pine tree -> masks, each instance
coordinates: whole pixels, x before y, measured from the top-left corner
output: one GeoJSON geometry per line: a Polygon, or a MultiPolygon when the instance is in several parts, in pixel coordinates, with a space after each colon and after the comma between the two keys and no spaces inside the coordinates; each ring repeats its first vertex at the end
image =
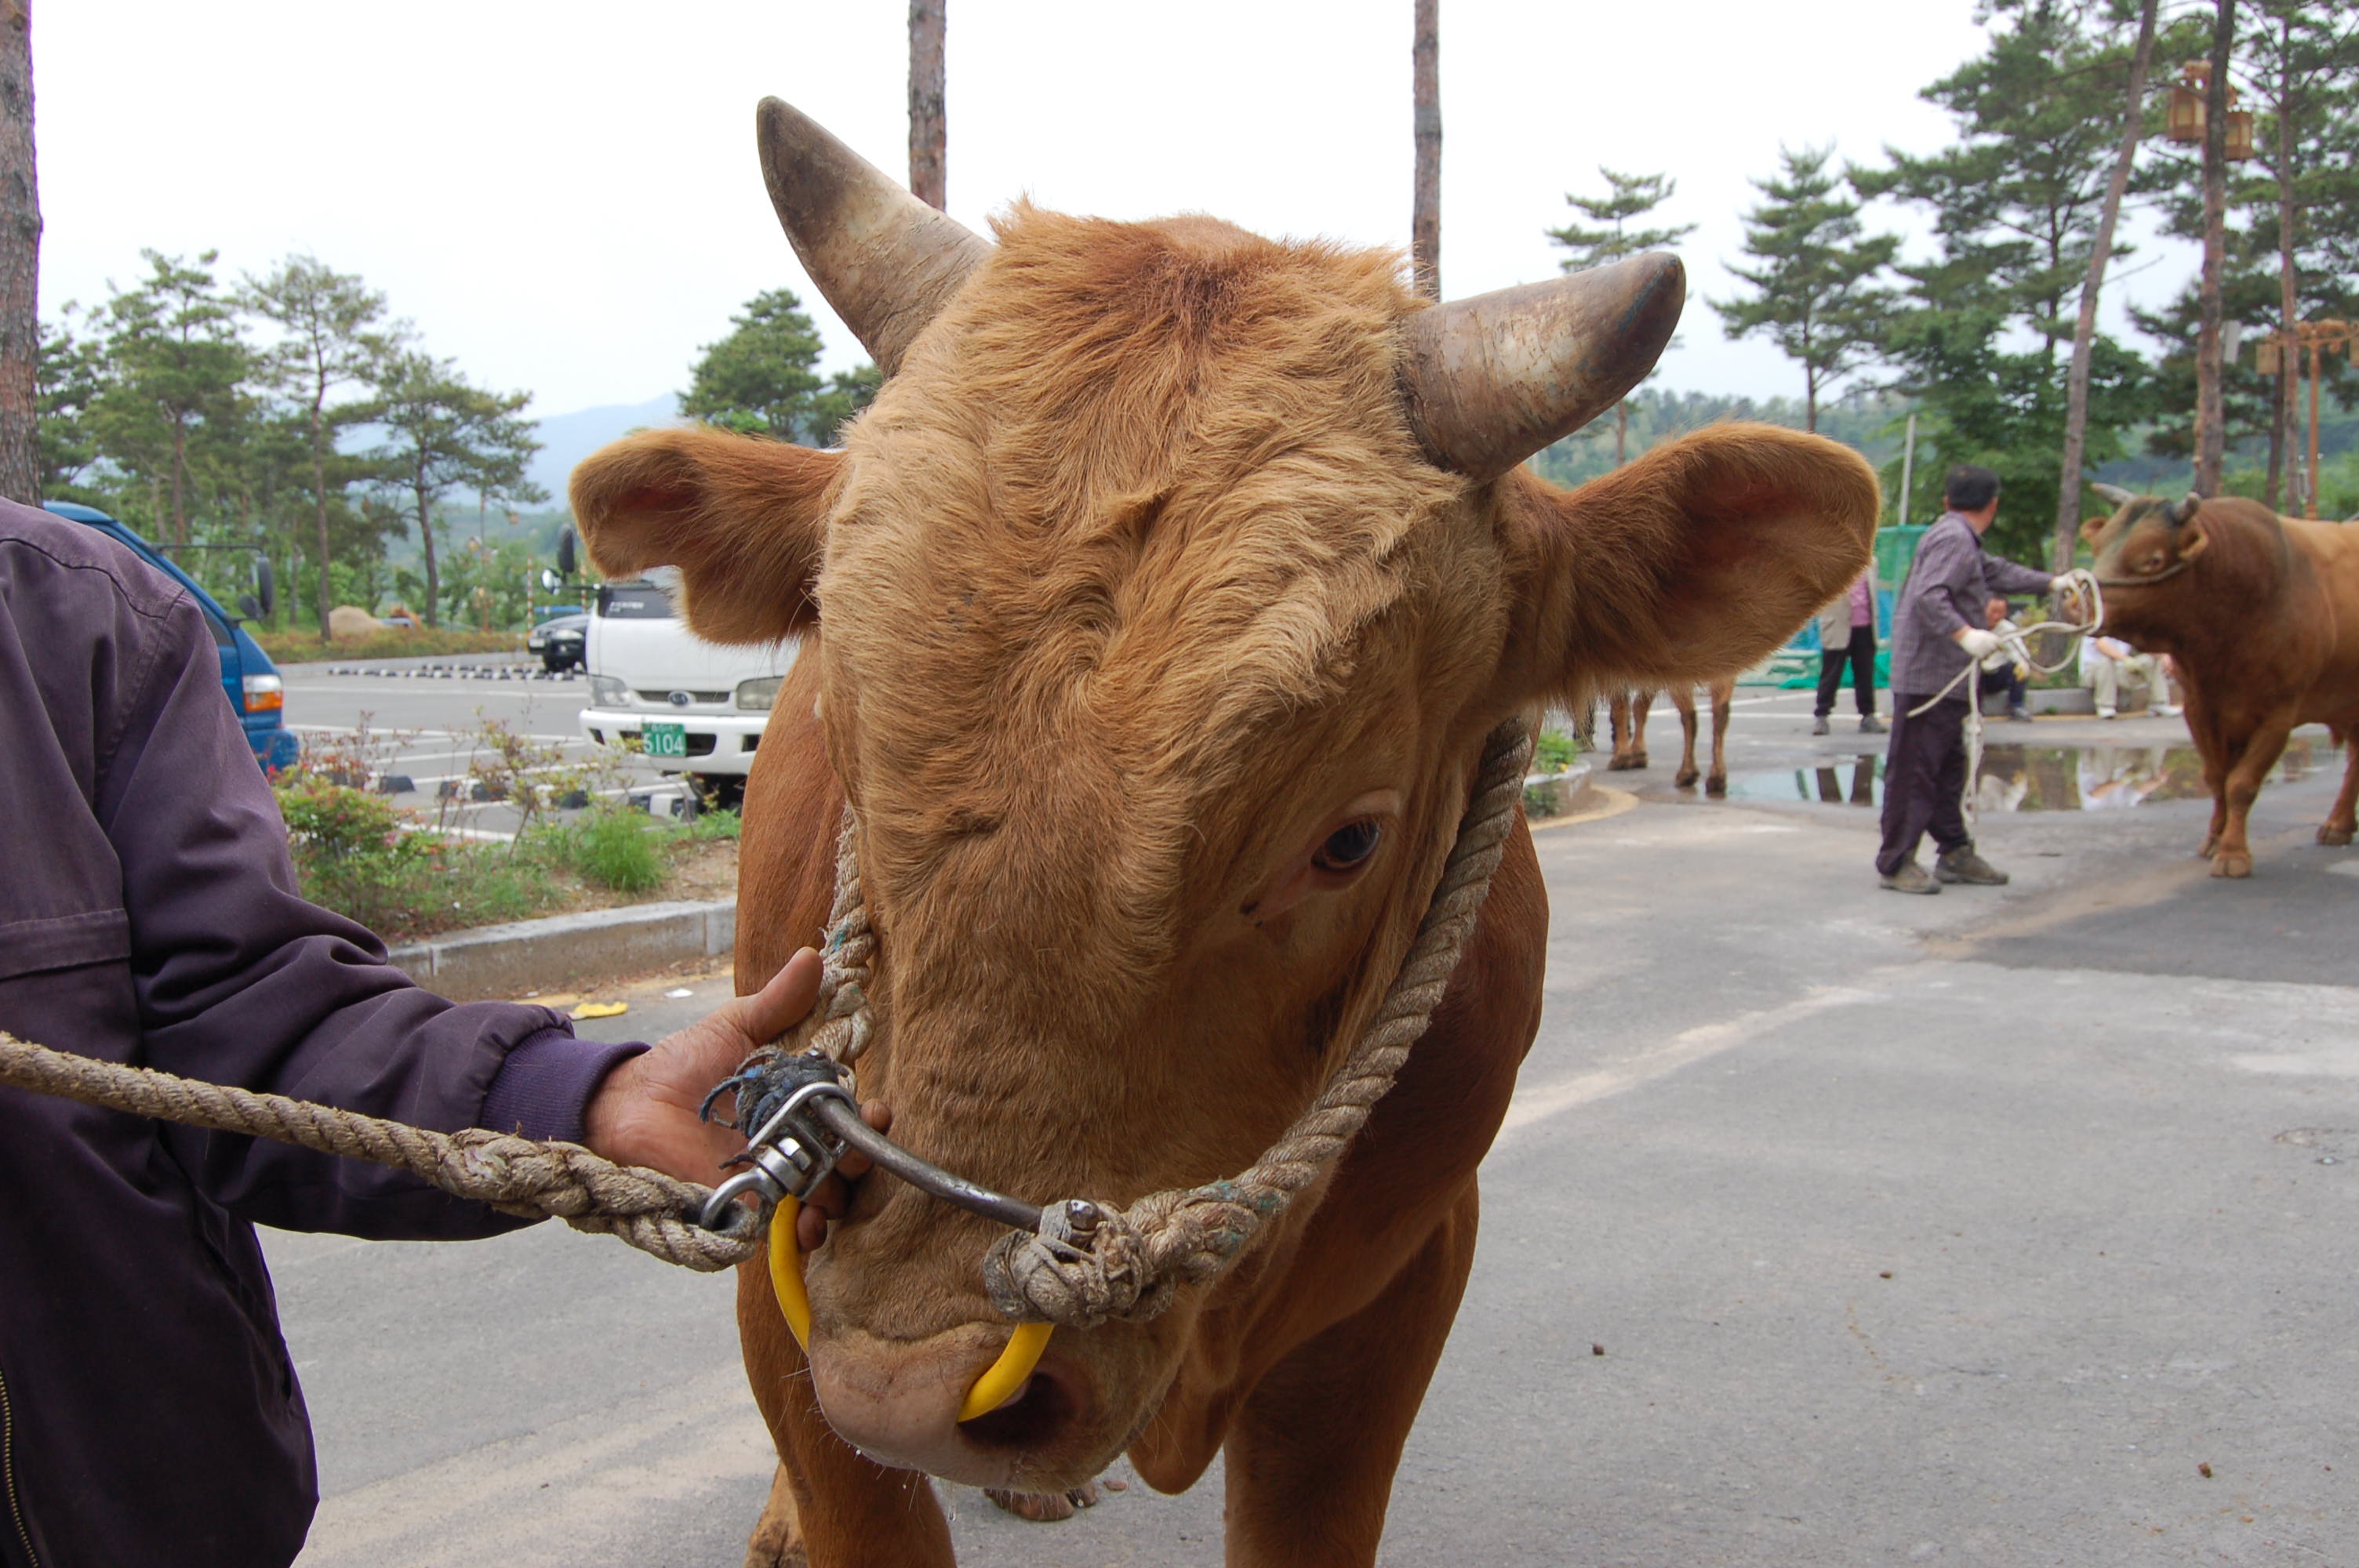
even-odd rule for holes
{"type": "Polygon", "coordinates": [[[361,404],[331,408],[330,395],[342,388],[360,389],[375,379],[407,330],[402,326],[380,327],[386,313],[385,296],[368,289],[358,276],[336,273],[311,256],[290,256],[265,279],[248,279],[240,299],[244,307],[275,324],[284,335],[263,361],[274,387],[292,397],[304,412],[312,476],[316,541],[316,606],[321,641],[328,641],[332,603],[329,470],[338,433],[360,416],[361,404]]]}
{"type": "MultiPolygon", "coordinates": [[[[1676,193],[1677,182],[1666,174],[1633,175],[1599,166],[1599,173],[1608,185],[1606,196],[1588,199],[1567,192],[1565,200],[1593,227],[1576,223],[1546,231],[1552,242],[1572,253],[1560,264],[1565,272],[1582,271],[1645,252],[1675,245],[1694,231],[1694,223],[1654,228],[1631,228],[1630,221],[1647,216],[1676,193]]],[[[1616,467],[1624,461],[1626,453],[1627,402],[1616,403],[1616,467]]]]}
{"type": "Polygon", "coordinates": [[[840,427],[866,406],[882,382],[874,366],[864,364],[824,379],[815,369],[823,347],[816,328],[791,290],[778,289],[757,294],[732,321],[735,330],[721,341],[704,347],[691,371],[691,385],[681,396],[681,413],[712,426],[811,446],[831,445],[840,427]]]}
{"type": "Polygon", "coordinates": [[[368,412],[389,438],[375,454],[387,488],[407,492],[420,533],[426,576],[426,620],[437,625],[440,587],[434,532],[435,512],[446,494],[472,492],[491,500],[527,503],[546,499],[546,493],[526,476],[527,464],[541,445],[520,413],[530,399],[530,393],[497,394],[475,387],[451,362],[409,351],[397,355],[383,376],[379,397],[368,412]]]}
{"type": "Polygon", "coordinates": [[[1763,263],[1758,268],[1727,267],[1757,292],[1750,298],[1712,302],[1732,340],[1764,333],[1804,369],[1806,428],[1815,432],[1821,390],[1868,361],[1892,305],[1893,293],[1874,281],[1892,263],[1898,243],[1897,235],[1863,236],[1860,202],[1837,194],[1839,181],[1826,170],[1833,149],[1779,149],[1784,176],[1752,182],[1768,200],[1745,215],[1745,252],[1763,263]]]}

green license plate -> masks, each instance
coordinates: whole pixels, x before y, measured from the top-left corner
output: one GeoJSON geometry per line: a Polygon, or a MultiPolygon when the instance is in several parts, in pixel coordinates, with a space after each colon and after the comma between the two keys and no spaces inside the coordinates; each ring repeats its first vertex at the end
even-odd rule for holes
{"type": "Polygon", "coordinates": [[[653,757],[685,758],[687,754],[685,726],[678,723],[648,722],[642,727],[644,754],[653,757]]]}

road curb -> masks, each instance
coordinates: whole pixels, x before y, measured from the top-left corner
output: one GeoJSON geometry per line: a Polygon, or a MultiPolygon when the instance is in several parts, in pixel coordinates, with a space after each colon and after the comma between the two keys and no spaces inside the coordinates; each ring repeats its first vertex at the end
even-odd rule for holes
{"type": "Polygon", "coordinates": [[[643,975],[683,962],[724,957],[733,952],[736,905],[732,899],[639,904],[477,928],[392,948],[388,959],[428,989],[456,1000],[519,998],[527,990],[563,991],[643,975]]]}

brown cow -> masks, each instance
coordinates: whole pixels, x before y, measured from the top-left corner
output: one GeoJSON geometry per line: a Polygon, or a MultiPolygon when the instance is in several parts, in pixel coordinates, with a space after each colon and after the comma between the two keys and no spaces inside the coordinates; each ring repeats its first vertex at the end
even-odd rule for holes
{"type": "MultiPolygon", "coordinates": [[[[1678,265],[1665,257],[1442,307],[1419,301],[1393,254],[1268,241],[1202,217],[1124,224],[1016,208],[989,244],[911,198],[787,105],[766,102],[760,126],[773,202],[811,275],[890,377],[836,452],[678,429],[630,437],[577,470],[572,503],[597,561],[611,573],[679,565],[690,625],[729,641],[804,636],[748,787],[739,914],[741,989],[820,932],[839,811],[848,798],[882,964],[861,1091],[892,1104],[896,1139],[961,1174],[1036,1201],[1079,1194],[1113,1204],[1242,1170],[1310,1103],[1397,968],[1451,840],[1486,733],[1508,716],[1610,679],[1664,684],[1765,654],[1860,570],[1878,508],[1873,472],[1846,449],[1789,431],[1728,426],[1693,436],[1570,493],[1518,466],[1643,374],[1677,318],[1678,265]]],[[[1031,1380],[1002,1408],[961,1424],[963,1394],[1009,1336],[980,1273],[995,1226],[873,1177],[806,1271],[813,1322],[808,1361],[788,1332],[763,1270],[741,1271],[740,1325],[750,1379],[782,1458],[754,1563],[949,1563],[945,1520],[921,1473],[1038,1495],[1082,1486],[1125,1451],[1149,1485],[1183,1489],[1224,1452],[1231,1563],[1372,1563],[1398,1456],[1460,1300],[1475,1242],[1476,1176],[1538,1022],[1548,914],[1533,849],[1520,826],[1431,1031],[1330,1183],[1273,1221],[1238,1269],[1148,1320],[1057,1332],[1031,1380]]]]}
{"type": "Polygon", "coordinates": [[[2346,525],[2282,518],[2255,500],[2189,496],[2176,503],[2098,484],[2115,512],[2083,524],[2104,593],[2104,632],[2144,651],[2171,654],[2184,686],[2187,719],[2215,806],[2202,849],[2217,876],[2242,878],[2252,873],[2246,816],[2265,778],[2297,725],[2322,721],[2337,744],[2350,747],[2343,784],[2317,837],[2321,845],[2351,844],[2359,779],[2359,537],[2346,525]]]}
{"type": "MultiPolygon", "coordinates": [[[[1709,775],[1699,775],[1696,754],[1700,721],[1691,682],[1674,683],[1669,691],[1682,725],[1683,758],[1673,781],[1677,788],[1690,788],[1703,776],[1707,795],[1720,796],[1726,793],[1725,739],[1733,708],[1734,677],[1723,676],[1703,681],[1712,708],[1712,764],[1709,775]]],[[[1654,694],[1650,689],[1616,694],[1610,702],[1609,719],[1612,750],[1607,771],[1643,769],[1648,765],[1644,734],[1654,694]]]]}

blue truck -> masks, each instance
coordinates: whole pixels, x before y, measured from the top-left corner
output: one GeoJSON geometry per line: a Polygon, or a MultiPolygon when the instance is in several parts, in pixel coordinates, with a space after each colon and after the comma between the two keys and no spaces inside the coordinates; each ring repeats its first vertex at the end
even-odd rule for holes
{"type": "Polygon", "coordinates": [[[44,508],[57,516],[92,527],[115,540],[185,588],[202,614],[219,654],[223,687],[258,762],[266,773],[292,766],[300,757],[300,741],[284,723],[284,684],[272,661],[245,628],[242,621],[266,619],[271,611],[274,588],[267,560],[258,561],[255,595],[243,596],[244,617],[231,615],[183,569],[120,521],[98,510],[76,503],[47,502],[44,508]]]}

